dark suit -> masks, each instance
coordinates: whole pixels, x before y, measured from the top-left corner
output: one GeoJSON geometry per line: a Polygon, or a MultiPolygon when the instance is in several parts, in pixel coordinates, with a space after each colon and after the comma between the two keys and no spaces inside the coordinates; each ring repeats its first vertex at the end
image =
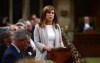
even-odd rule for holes
{"type": "Polygon", "coordinates": [[[26,57],[30,57],[34,58],[36,54],[36,53],[35,49],[34,52],[32,47],[28,47],[27,51],[22,53],[24,54],[23,55],[26,57]]]}
{"type": "Polygon", "coordinates": [[[18,60],[24,57],[22,57],[22,56],[13,45],[10,45],[6,50],[3,56],[2,63],[14,63],[18,60]]]}
{"type": "MultiPolygon", "coordinates": [[[[80,22],[82,23],[79,23],[79,25],[76,31],[79,32],[83,32],[84,30],[85,23],[84,22],[80,22]]],[[[92,21],[89,23],[90,27],[92,27],[95,31],[95,22],[92,21]]]]}
{"type": "Polygon", "coordinates": [[[2,57],[5,51],[8,47],[4,44],[1,44],[0,42],[0,63],[1,63],[2,57]]]}
{"type": "Polygon", "coordinates": [[[34,32],[35,26],[32,26],[32,30],[26,30],[28,31],[32,34],[31,37],[31,38],[34,42],[34,32]]]}

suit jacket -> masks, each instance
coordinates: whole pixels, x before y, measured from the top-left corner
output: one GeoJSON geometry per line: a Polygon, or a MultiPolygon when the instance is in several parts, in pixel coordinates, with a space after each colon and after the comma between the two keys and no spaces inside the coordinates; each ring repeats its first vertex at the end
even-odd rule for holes
{"type": "Polygon", "coordinates": [[[32,26],[32,30],[26,30],[28,31],[32,34],[31,37],[31,38],[34,42],[34,30],[35,26],[32,26]]]}
{"type": "Polygon", "coordinates": [[[22,58],[22,56],[13,45],[10,45],[6,50],[4,54],[2,59],[2,63],[14,63],[18,60],[22,58]]]}
{"type": "Polygon", "coordinates": [[[26,57],[30,57],[34,58],[36,54],[36,53],[35,49],[34,52],[32,47],[28,47],[28,49],[24,52],[23,53],[24,56],[26,57]]]}
{"type": "Polygon", "coordinates": [[[1,44],[0,42],[0,63],[1,63],[2,57],[5,51],[8,47],[4,44],[1,44]]]}
{"type": "MultiPolygon", "coordinates": [[[[80,23],[78,27],[77,32],[83,32],[84,30],[85,23],[83,22],[81,23],[80,23]]],[[[89,24],[91,28],[92,26],[95,31],[95,23],[93,22],[90,22],[89,24]]]]}
{"type": "MultiPolygon", "coordinates": [[[[35,27],[34,34],[34,41],[37,48],[36,51],[36,57],[34,58],[41,60],[42,60],[46,59],[47,51],[43,50],[43,47],[46,45],[48,45],[48,41],[49,41],[47,36],[47,32],[45,28],[43,28],[39,27],[38,23],[35,27]]],[[[54,48],[63,47],[64,47],[62,40],[61,30],[59,25],[57,23],[58,28],[57,30],[54,26],[53,28],[56,36],[54,44],[55,44],[54,47],[54,48]]]]}

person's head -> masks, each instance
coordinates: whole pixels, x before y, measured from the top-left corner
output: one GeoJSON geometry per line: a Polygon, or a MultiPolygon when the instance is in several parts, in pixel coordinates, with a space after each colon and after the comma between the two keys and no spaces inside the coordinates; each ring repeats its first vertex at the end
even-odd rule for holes
{"type": "Polygon", "coordinates": [[[18,29],[14,28],[14,25],[13,28],[11,27],[5,31],[8,32],[9,32],[11,39],[14,34],[14,32],[18,29]]]}
{"type": "Polygon", "coordinates": [[[32,14],[31,17],[31,21],[33,26],[34,26],[38,23],[36,14],[32,14]]]}
{"type": "Polygon", "coordinates": [[[84,18],[84,23],[89,23],[90,21],[90,17],[88,16],[84,16],[83,20],[84,18]]]}
{"type": "Polygon", "coordinates": [[[10,26],[13,31],[15,32],[17,29],[18,31],[18,29],[17,25],[13,24],[10,26]]]}
{"type": "Polygon", "coordinates": [[[25,23],[26,19],[19,19],[17,23],[16,22],[16,26],[19,28],[17,29],[26,29],[26,21],[25,23]]]}
{"type": "Polygon", "coordinates": [[[28,20],[26,20],[26,26],[27,30],[30,30],[28,31],[32,30],[32,22],[28,20]]]}
{"type": "Polygon", "coordinates": [[[17,30],[14,34],[12,38],[12,43],[16,45],[20,50],[21,51],[26,51],[29,46],[30,48],[30,44],[31,32],[30,34],[27,30],[21,29],[19,30],[17,30]]]}
{"type": "Polygon", "coordinates": [[[56,12],[54,7],[50,5],[46,6],[45,6],[42,11],[40,21],[41,19],[40,24],[41,22],[41,26],[45,26],[44,25],[49,23],[54,24],[58,23],[57,22],[57,19],[56,12]]]}
{"type": "Polygon", "coordinates": [[[9,46],[10,45],[12,41],[11,38],[10,31],[3,31],[0,36],[0,43],[5,44],[7,46],[9,46]]]}
{"type": "Polygon", "coordinates": [[[35,20],[37,18],[36,14],[32,14],[31,19],[31,20],[35,20]]]}

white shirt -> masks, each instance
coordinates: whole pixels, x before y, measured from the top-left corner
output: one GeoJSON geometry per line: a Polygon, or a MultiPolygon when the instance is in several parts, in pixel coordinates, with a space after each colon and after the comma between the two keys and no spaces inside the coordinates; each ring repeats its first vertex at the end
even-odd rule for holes
{"type": "Polygon", "coordinates": [[[53,25],[46,25],[47,34],[48,38],[48,42],[49,40],[48,44],[50,47],[54,47],[55,34],[53,27],[53,25]]]}
{"type": "Polygon", "coordinates": [[[86,30],[90,28],[90,27],[89,23],[85,23],[84,30],[86,30]]]}

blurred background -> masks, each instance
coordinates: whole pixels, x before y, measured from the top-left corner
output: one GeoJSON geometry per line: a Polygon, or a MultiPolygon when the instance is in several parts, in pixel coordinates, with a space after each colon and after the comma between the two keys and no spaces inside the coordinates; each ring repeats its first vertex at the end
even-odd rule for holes
{"type": "Polygon", "coordinates": [[[32,14],[36,14],[38,18],[40,18],[40,14],[43,7],[47,5],[52,5],[56,8],[58,20],[61,27],[67,32],[68,32],[68,34],[70,38],[70,40],[73,40],[73,33],[74,33],[76,29],[78,24],[79,24],[79,18],[85,16],[89,16],[97,18],[95,19],[96,23],[97,30],[100,31],[100,1],[98,0],[0,0],[0,26],[2,26],[1,21],[2,23],[3,19],[5,19],[10,23],[15,24],[19,19],[24,18],[30,18],[32,14]]]}
{"type": "Polygon", "coordinates": [[[78,23],[79,17],[86,16],[86,15],[95,17],[96,19],[96,26],[99,27],[98,29],[100,29],[100,23],[99,24],[100,18],[99,19],[100,15],[100,1],[98,0],[0,0],[0,20],[1,22],[4,17],[8,17],[8,21],[11,23],[15,23],[19,20],[17,19],[24,18],[29,18],[32,14],[36,14],[39,18],[40,16],[41,10],[44,6],[48,5],[52,5],[56,8],[59,24],[63,27],[64,27],[70,31],[75,31],[73,30],[77,27],[78,23]]]}
{"type": "MultiPolygon", "coordinates": [[[[56,9],[58,20],[58,21],[60,25],[64,30],[67,34],[71,42],[72,40],[73,42],[74,36],[74,34],[77,27],[79,23],[79,19],[84,16],[89,16],[95,18],[96,27],[98,32],[100,32],[100,0],[0,0],[0,25],[1,27],[2,25],[1,21],[2,22],[4,20],[8,21],[9,23],[13,24],[17,23],[19,19],[24,18],[26,19],[31,17],[34,14],[36,14],[37,17],[40,18],[40,14],[43,7],[47,5],[53,5],[56,9]]],[[[99,63],[100,59],[98,56],[97,60],[94,60],[92,59],[96,59],[94,57],[91,59],[85,58],[85,59],[90,61],[92,62],[90,63],[97,61],[98,61],[99,63]],[[92,61],[90,60],[93,60],[93,61],[92,61]]],[[[100,37],[100,35],[100,34],[96,34],[99,35],[99,36],[96,37],[100,37]]],[[[96,38],[94,41],[95,43],[96,38]]],[[[99,46],[98,47],[100,50],[99,46]]],[[[100,57],[100,54],[99,55],[100,57]]]]}

